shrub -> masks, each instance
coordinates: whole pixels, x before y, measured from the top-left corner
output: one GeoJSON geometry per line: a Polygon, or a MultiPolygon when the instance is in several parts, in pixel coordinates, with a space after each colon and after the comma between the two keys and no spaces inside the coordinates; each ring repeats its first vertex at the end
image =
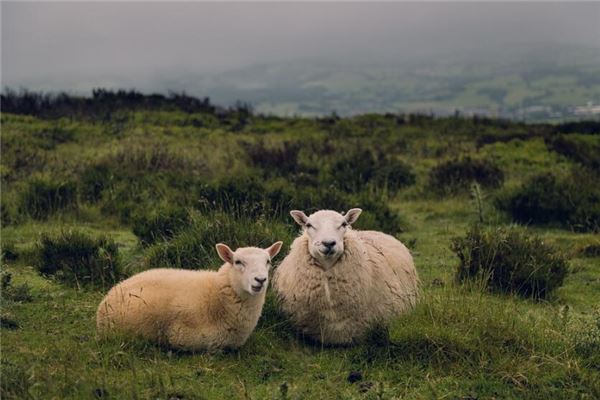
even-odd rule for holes
{"type": "Polygon", "coordinates": [[[474,225],[465,237],[453,239],[451,248],[457,255],[460,260],[456,273],[456,277],[459,282],[477,279],[482,280],[490,290],[502,292],[512,292],[526,297],[541,298],[545,297],[562,284],[568,272],[568,263],[562,254],[538,237],[530,234],[524,230],[517,227],[504,227],[484,228],[479,225],[474,225]]]}
{"type": "Polygon", "coordinates": [[[210,183],[201,185],[198,189],[197,198],[199,199],[198,208],[203,212],[209,212],[217,209],[235,215],[250,217],[254,217],[262,215],[265,210],[265,188],[263,182],[254,176],[237,176],[235,177],[229,177],[210,183]]]}
{"type": "Polygon", "coordinates": [[[291,142],[287,141],[282,143],[280,147],[267,148],[262,140],[255,143],[244,143],[244,147],[252,165],[263,169],[266,175],[272,175],[287,176],[299,172],[298,156],[302,145],[298,142],[291,142]]]}
{"type": "Polygon", "coordinates": [[[176,206],[165,206],[146,212],[142,212],[133,216],[133,232],[140,240],[143,245],[148,245],[160,240],[164,240],[172,238],[175,234],[184,228],[188,223],[188,212],[185,208],[176,206]]]}
{"type": "Polygon", "coordinates": [[[52,236],[43,233],[38,244],[38,261],[36,266],[40,273],[46,276],[53,276],[60,281],[79,288],[84,286],[105,288],[114,285],[122,276],[118,247],[114,241],[103,236],[93,238],[82,232],[74,231],[68,231],[52,236]]]}
{"type": "Polygon", "coordinates": [[[1,260],[2,262],[7,261],[13,261],[17,259],[19,255],[14,244],[14,243],[3,240],[2,244],[1,245],[1,260]]]}
{"type": "Polygon", "coordinates": [[[59,210],[76,208],[77,204],[77,195],[75,183],[70,181],[62,181],[47,177],[39,176],[28,181],[24,190],[19,193],[19,211],[30,216],[35,219],[45,219],[59,210]]]}
{"type": "Polygon", "coordinates": [[[171,267],[191,269],[215,268],[223,264],[215,250],[215,244],[222,242],[226,243],[232,248],[252,246],[261,247],[267,247],[276,241],[281,240],[288,245],[294,236],[294,227],[290,224],[286,225],[270,220],[260,219],[256,220],[244,217],[236,217],[230,214],[218,212],[209,214],[191,214],[191,226],[177,234],[170,241],[155,244],[147,250],[145,262],[148,267],[171,267]]]}
{"type": "Polygon", "coordinates": [[[535,176],[525,183],[519,188],[511,192],[498,197],[496,201],[496,206],[501,209],[510,213],[514,221],[522,223],[544,224],[552,223],[579,231],[600,231],[600,179],[591,173],[585,171],[577,170],[566,177],[560,178],[548,173],[535,176]]]}
{"type": "Polygon", "coordinates": [[[355,193],[364,189],[366,185],[370,185],[375,188],[387,190],[393,193],[397,192],[400,188],[414,184],[415,180],[415,176],[410,166],[399,160],[387,156],[380,152],[374,153],[369,150],[357,150],[344,155],[333,163],[331,167],[331,175],[335,185],[346,192],[355,193]]]}
{"type": "Polygon", "coordinates": [[[555,137],[545,139],[545,143],[548,149],[556,152],[570,159],[594,170],[600,171],[600,142],[593,143],[589,140],[579,140],[574,137],[570,137],[563,135],[559,135],[555,137]]]}
{"type": "Polygon", "coordinates": [[[468,189],[474,181],[484,187],[491,188],[496,188],[501,186],[504,180],[504,175],[501,169],[489,161],[473,159],[467,156],[463,158],[451,160],[441,163],[436,166],[430,171],[429,178],[429,185],[432,190],[443,193],[454,193],[459,191],[468,189]]]}
{"type": "Polygon", "coordinates": [[[113,178],[113,173],[106,165],[92,165],[83,170],[79,179],[79,186],[81,195],[83,200],[91,202],[96,202],[101,199],[103,191],[111,185],[113,178]]]}
{"type": "Polygon", "coordinates": [[[57,145],[71,141],[72,141],[74,136],[72,132],[63,128],[57,127],[53,127],[51,128],[38,131],[33,134],[34,137],[39,146],[40,147],[46,150],[54,149],[57,145]]]}
{"type": "Polygon", "coordinates": [[[0,279],[0,293],[2,300],[5,300],[17,302],[30,302],[33,298],[30,291],[30,288],[27,283],[15,286],[12,282],[12,274],[8,272],[2,272],[0,279]]]}
{"type": "Polygon", "coordinates": [[[580,254],[584,256],[585,257],[600,257],[600,241],[595,242],[597,243],[591,243],[586,245],[580,250],[580,254]]]}

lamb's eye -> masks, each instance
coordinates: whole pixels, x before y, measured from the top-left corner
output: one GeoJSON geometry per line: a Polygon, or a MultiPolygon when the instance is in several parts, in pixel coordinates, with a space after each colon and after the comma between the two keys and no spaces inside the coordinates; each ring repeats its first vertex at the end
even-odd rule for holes
{"type": "Polygon", "coordinates": [[[243,265],[242,261],[238,260],[236,260],[235,263],[237,265],[243,265]]]}
{"type": "Polygon", "coordinates": [[[271,265],[271,260],[267,260],[267,264],[270,265],[271,265]]]}
{"type": "Polygon", "coordinates": [[[306,228],[313,228],[313,225],[309,223],[307,223],[306,226],[306,228]]]}
{"type": "Polygon", "coordinates": [[[341,227],[345,228],[346,226],[347,228],[348,224],[347,222],[343,222],[341,225],[341,227]]]}

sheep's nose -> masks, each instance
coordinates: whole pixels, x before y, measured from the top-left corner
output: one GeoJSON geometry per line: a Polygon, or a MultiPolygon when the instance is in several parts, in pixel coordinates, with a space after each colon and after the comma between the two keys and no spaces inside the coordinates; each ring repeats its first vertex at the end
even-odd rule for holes
{"type": "Polygon", "coordinates": [[[336,241],[334,240],[330,240],[332,241],[322,241],[322,243],[325,247],[330,248],[331,248],[336,245],[336,241]]]}
{"type": "Polygon", "coordinates": [[[254,278],[259,284],[263,285],[267,278],[259,278],[256,277],[254,278]]]}

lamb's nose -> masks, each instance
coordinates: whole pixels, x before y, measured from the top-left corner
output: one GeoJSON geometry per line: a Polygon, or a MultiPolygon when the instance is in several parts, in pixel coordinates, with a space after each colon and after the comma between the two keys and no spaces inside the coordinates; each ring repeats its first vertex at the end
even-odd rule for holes
{"type": "Polygon", "coordinates": [[[263,279],[255,277],[254,280],[255,278],[255,282],[256,281],[262,285],[266,280],[268,278],[261,278],[263,279]]]}
{"type": "Polygon", "coordinates": [[[336,241],[334,240],[330,240],[332,241],[322,241],[322,243],[325,247],[330,248],[331,248],[336,245],[336,241]]]}

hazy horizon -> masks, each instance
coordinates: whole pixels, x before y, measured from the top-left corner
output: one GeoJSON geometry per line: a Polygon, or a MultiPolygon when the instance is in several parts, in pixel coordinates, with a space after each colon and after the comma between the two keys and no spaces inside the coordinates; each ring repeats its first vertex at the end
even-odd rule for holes
{"type": "Polygon", "coordinates": [[[160,75],[209,74],[256,65],[308,59],[358,64],[366,61],[383,65],[456,52],[489,54],[519,46],[558,44],[600,48],[600,3],[385,3],[371,4],[349,3],[142,3],[32,3],[2,2],[2,82],[4,86],[64,90],[79,90],[85,87],[105,86],[132,87],[160,75]]]}
{"type": "Polygon", "coordinates": [[[100,3],[42,3],[2,2],[2,87],[6,88],[89,94],[92,88],[131,89],[147,92],[183,91],[196,96],[207,96],[224,105],[239,99],[257,106],[260,111],[282,114],[323,114],[334,110],[346,114],[400,110],[427,110],[444,113],[455,109],[513,116],[525,108],[548,107],[548,115],[562,115],[573,107],[600,102],[600,84],[594,76],[600,75],[600,3],[208,3],[122,2],[100,3]]]}

